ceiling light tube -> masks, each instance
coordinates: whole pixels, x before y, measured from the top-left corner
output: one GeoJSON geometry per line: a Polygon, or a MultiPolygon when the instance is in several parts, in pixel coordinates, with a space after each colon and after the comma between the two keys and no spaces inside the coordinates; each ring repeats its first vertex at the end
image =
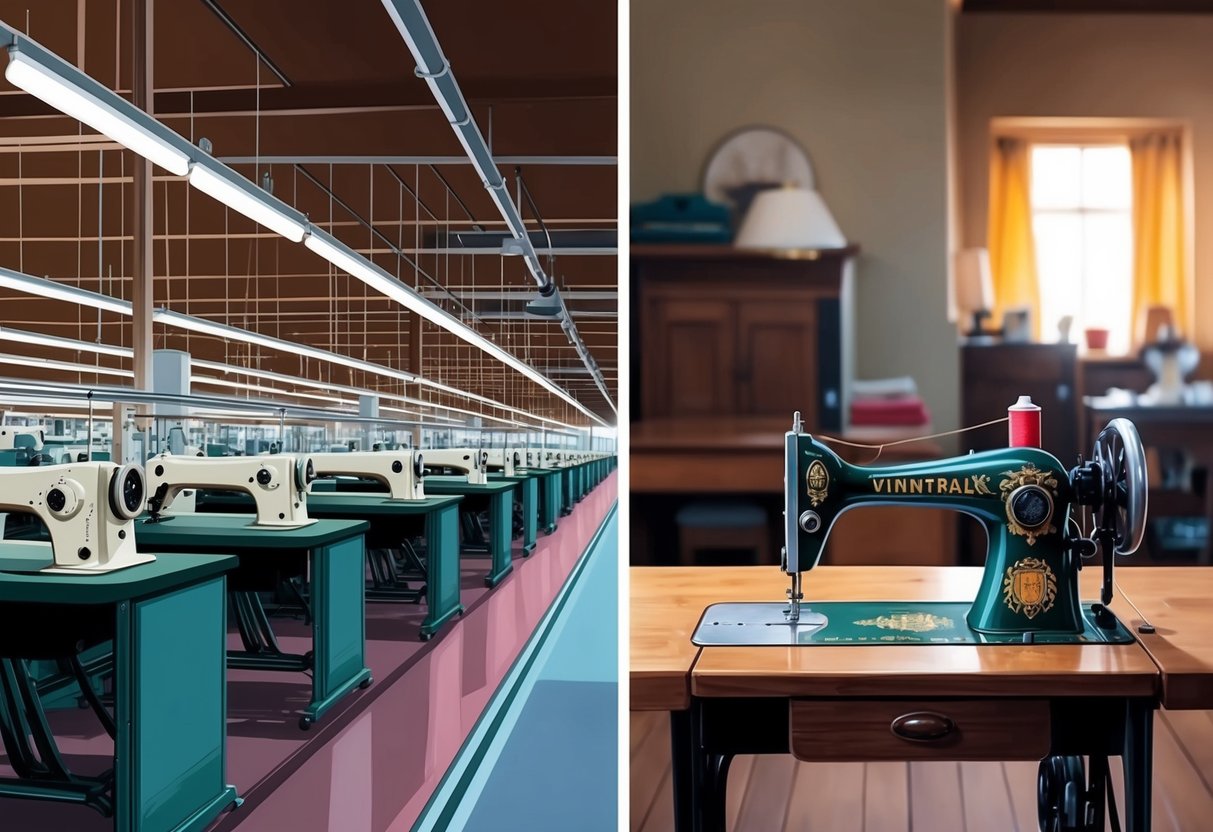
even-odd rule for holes
{"type": "Polygon", "coordinates": [[[0,364],[28,367],[32,365],[47,369],[65,372],[113,376],[133,378],[134,374],[132,370],[92,365],[82,363],[61,361],[25,355],[0,354],[0,364]]]}
{"type": "Polygon", "coordinates": [[[92,343],[27,331],[2,327],[0,331],[0,340],[10,341],[54,348],[66,349],[125,358],[131,358],[134,352],[129,348],[96,343],[92,343]]]}
{"type": "Polygon", "coordinates": [[[292,242],[298,243],[303,240],[306,228],[306,220],[300,212],[289,213],[266,201],[272,196],[225,166],[218,165],[213,168],[202,162],[196,162],[189,166],[189,184],[232,209],[292,242]]]}
{"type": "Polygon", "coordinates": [[[127,315],[131,315],[131,304],[126,301],[53,281],[35,278],[0,266],[0,287],[45,298],[53,299],[127,315]]]}
{"type": "Polygon", "coordinates": [[[23,39],[20,43],[9,48],[9,61],[4,76],[12,84],[46,103],[53,108],[87,125],[101,134],[105,135],[174,175],[183,176],[188,172],[189,158],[185,153],[157,136],[152,134],[74,82],[57,73],[38,59],[42,50],[31,48],[26,52],[27,40],[23,39]]]}

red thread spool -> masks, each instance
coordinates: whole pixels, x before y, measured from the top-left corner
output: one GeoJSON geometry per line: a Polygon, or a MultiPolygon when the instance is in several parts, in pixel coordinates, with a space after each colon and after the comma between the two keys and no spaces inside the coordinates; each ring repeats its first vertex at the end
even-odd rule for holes
{"type": "Polygon", "coordinates": [[[1009,426],[1009,447],[1041,447],[1041,408],[1033,403],[1029,396],[1019,396],[1017,403],[1008,408],[1009,426]]]}

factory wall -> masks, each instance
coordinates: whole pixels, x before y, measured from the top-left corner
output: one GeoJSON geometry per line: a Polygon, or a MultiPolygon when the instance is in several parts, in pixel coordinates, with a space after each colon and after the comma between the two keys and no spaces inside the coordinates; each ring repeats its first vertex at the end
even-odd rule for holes
{"type": "Polygon", "coordinates": [[[747,125],[770,125],[789,131],[807,150],[815,168],[818,187],[847,238],[862,246],[857,272],[857,370],[860,377],[913,374],[940,428],[955,426],[958,412],[958,358],[955,329],[946,319],[946,287],[949,252],[948,122],[951,13],[948,0],[765,0],[761,3],[739,3],[734,0],[662,0],[631,5],[631,199],[644,202],[662,193],[699,191],[702,170],[714,146],[729,132],[747,125]]]}
{"type": "Polygon", "coordinates": [[[1090,117],[1167,119],[1187,122],[1193,142],[1195,229],[1195,339],[1205,353],[1213,351],[1213,237],[1203,223],[1213,214],[1213,48],[1213,17],[1180,15],[1079,15],[965,14],[958,21],[956,62],[962,234],[967,245],[985,245],[986,232],[990,119],[996,117],[1090,117]]]}

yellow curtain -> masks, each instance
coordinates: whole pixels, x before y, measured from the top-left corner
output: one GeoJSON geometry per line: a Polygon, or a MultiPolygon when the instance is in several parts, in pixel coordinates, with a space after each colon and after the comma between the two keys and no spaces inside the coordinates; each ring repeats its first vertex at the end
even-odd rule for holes
{"type": "Polygon", "coordinates": [[[1170,309],[1177,329],[1184,331],[1189,325],[1190,276],[1186,256],[1186,237],[1183,177],[1183,139],[1180,130],[1148,134],[1130,141],[1133,177],[1133,220],[1134,250],[1132,323],[1137,345],[1142,341],[1146,310],[1153,306],[1164,306],[1170,309]]]}
{"type": "Polygon", "coordinates": [[[994,322],[998,325],[1005,310],[1016,307],[1026,307],[1030,310],[1034,337],[1040,338],[1040,303],[1030,195],[1031,171],[1029,143],[1020,139],[1004,137],[996,141],[991,165],[988,233],[987,240],[994,293],[994,322]]]}

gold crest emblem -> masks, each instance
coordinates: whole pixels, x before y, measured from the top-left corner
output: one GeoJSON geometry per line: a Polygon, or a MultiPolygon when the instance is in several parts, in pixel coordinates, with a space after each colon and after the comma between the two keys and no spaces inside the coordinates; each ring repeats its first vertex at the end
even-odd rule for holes
{"type": "Polygon", "coordinates": [[[1042,612],[1047,612],[1053,607],[1057,591],[1056,577],[1048,564],[1044,560],[1035,558],[1025,558],[1008,567],[1003,586],[1005,604],[1015,613],[1023,613],[1029,620],[1042,612]]]}
{"type": "Polygon", "coordinates": [[[880,616],[876,618],[860,620],[853,622],[858,626],[874,626],[881,629],[918,633],[929,632],[941,629],[951,629],[954,625],[952,619],[923,612],[906,612],[880,616]]]}
{"type": "Polygon", "coordinates": [[[829,472],[821,460],[815,460],[809,465],[806,475],[807,494],[814,508],[826,499],[829,485],[829,472]]]}
{"type": "Polygon", "coordinates": [[[1004,478],[1000,483],[1000,492],[1008,520],[1008,529],[1012,535],[1024,536],[1029,545],[1034,545],[1037,537],[1058,531],[1051,520],[1041,528],[1027,529],[1016,522],[1012,514],[1008,498],[1015,490],[1024,485],[1036,485],[1046,489],[1056,498],[1058,494],[1058,481],[1050,471],[1042,471],[1029,463],[1017,471],[1007,471],[1002,473],[1004,478]]]}

